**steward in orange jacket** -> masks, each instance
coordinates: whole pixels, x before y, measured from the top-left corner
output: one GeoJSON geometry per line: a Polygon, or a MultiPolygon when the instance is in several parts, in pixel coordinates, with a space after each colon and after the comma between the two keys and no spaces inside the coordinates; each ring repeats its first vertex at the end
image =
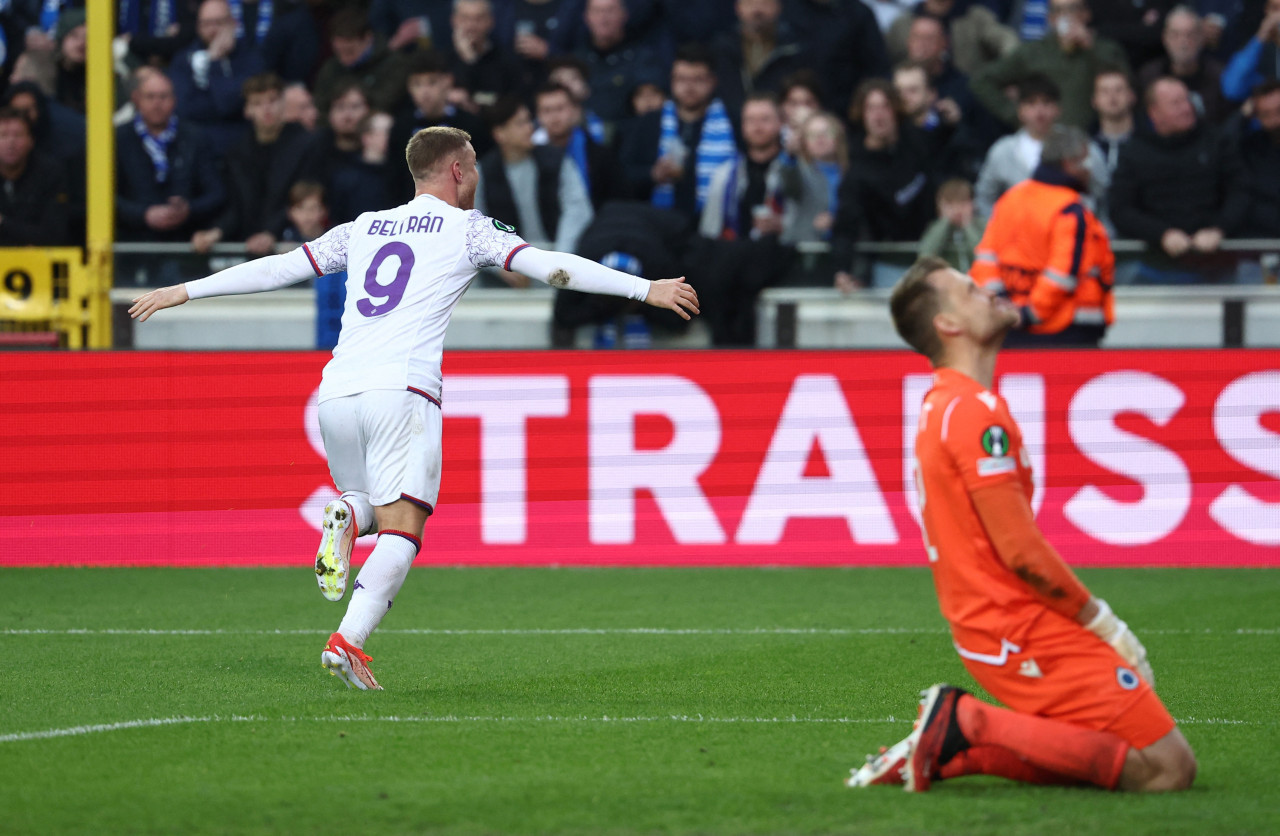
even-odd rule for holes
{"type": "Polygon", "coordinates": [[[1012,187],[997,202],[976,252],[971,275],[979,285],[996,287],[1021,309],[1026,338],[1006,340],[1006,345],[1043,346],[1096,346],[1114,319],[1113,287],[1114,259],[1107,232],[1095,215],[1083,205],[1080,193],[1087,187],[1065,169],[1077,166],[1042,162],[1029,179],[1012,187]]]}

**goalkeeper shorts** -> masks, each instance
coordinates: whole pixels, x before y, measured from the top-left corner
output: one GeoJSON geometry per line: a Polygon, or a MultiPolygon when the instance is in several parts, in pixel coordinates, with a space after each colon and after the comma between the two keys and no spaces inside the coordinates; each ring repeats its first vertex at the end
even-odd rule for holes
{"type": "Polygon", "coordinates": [[[992,696],[1016,712],[1048,718],[1115,734],[1140,750],[1160,740],[1177,725],[1151,686],[1139,677],[1109,645],[1082,627],[1072,624],[1065,630],[1057,622],[1051,627],[1037,625],[1020,637],[1019,652],[1011,652],[1001,665],[961,656],[968,671],[992,696]]]}

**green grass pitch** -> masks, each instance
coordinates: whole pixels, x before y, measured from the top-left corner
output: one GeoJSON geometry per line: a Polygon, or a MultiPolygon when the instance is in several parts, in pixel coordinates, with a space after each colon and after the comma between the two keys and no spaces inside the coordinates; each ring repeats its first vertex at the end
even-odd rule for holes
{"type": "Polygon", "coordinates": [[[660,834],[781,833],[950,834],[1258,834],[1279,832],[1277,689],[1280,684],[1280,572],[1272,570],[1093,570],[1081,576],[1136,629],[1151,653],[1161,694],[1199,755],[1197,786],[1181,795],[1139,797],[1082,789],[1026,787],[990,778],[957,779],[916,797],[894,788],[847,790],[841,781],[866,753],[906,735],[919,689],[942,679],[973,688],[952,650],[925,570],[416,569],[368,649],[385,692],[351,692],[321,669],[318,654],[344,609],[322,600],[307,570],[0,569],[0,651],[7,663],[0,681],[0,833],[227,833],[660,834]]]}

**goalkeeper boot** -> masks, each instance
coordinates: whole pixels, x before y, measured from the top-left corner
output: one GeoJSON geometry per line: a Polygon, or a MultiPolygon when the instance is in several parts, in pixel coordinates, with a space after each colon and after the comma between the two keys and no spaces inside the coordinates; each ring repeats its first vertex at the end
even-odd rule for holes
{"type": "Polygon", "coordinates": [[[851,776],[844,781],[847,787],[858,788],[876,785],[901,785],[905,782],[901,773],[910,752],[909,737],[889,747],[881,747],[878,754],[867,756],[865,764],[851,771],[851,776]]]}
{"type": "Polygon", "coordinates": [[[958,699],[968,693],[947,684],[936,684],[922,693],[920,718],[917,727],[907,739],[910,751],[901,772],[905,790],[911,792],[927,791],[943,765],[970,745],[960,730],[956,714],[958,699]]]}
{"type": "Polygon", "coordinates": [[[328,601],[339,602],[344,596],[349,575],[351,555],[357,534],[354,511],[345,500],[338,498],[329,502],[324,509],[322,521],[322,538],[315,561],[315,572],[321,593],[328,601]]]}
{"type": "Polygon", "coordinates": [[[329,673],[342,679],[349,688],[353,687],[362,690],[383,690],[376,680],[368,666],[372,659],[360,649],[351,644],[338,632],[331,635],[322,655],[322,665],[329,673]]]}

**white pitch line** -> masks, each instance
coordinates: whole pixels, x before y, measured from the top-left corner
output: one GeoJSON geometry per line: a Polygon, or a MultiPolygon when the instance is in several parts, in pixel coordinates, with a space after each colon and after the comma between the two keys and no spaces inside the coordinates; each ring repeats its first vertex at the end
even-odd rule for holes
{"type": "MultiPolygon", "coordinates": [[[[788,716],[776,717],[719,717],[700,714],[682,714],[643,716],[573,716],[539,715],[529,717],[468,715],[450,715],[433,716],[395,716],[341,715],[303,717],[297,716],[268,717],[260,715],[235,715],[183,716],[144,719],[6,734],[0,735],[0,744],[79,736],[123,730],[201,723],[240,723],[251,722],[318,723],[503,724],[580,723],[611,724],[676,723],[765,725],[784,724],[861,725],[884,725],[911,722],[910,717],[857,718],[841,717],[833,718],[788,716]]],[[[1261,726],[1277,724],[1273,721],[1260,721],[1223,718],[1186,718],[1176,721],[1181,725],[1261,726]]]]}
{"type": "MultiPolygon", "coordinates": [[[[379,635],[462,636],[625,635],[688,636],[722,635],[733,636],[776,635],[805,635],[828,636],[946,634],[946,628],[770,628],[641,628],[462,628],[380,629],[379,635]]],[[[280,629],[274,630],[81,628],[55,629],[28,628],[0,628],[0,636],[96,636],[116,636],[123,635],[146,636],[310,635],[314,636],[329,635],[331,629],[280,629]]],[[[1137,631],[1142,635],[1280,635],[1280,628],[1204,628],[1200,629],[1144,629],[1137,631]]]]}
{"type": "Polygon", "coordinates": [[[684,714],[661,716],[568,716],[540,715],[529,717],[461,715],[423,716],[322,716],[310,717],[284,716],[273,718],[257,715],[246,715],[156,718],[62,728],[0,735],[0,743],[48,739],[131,729],[198,723],[239,722],[330,722],[345,723],[368,722],[448,724],[483,723],[655,723],[659,722],[749,724],[888,724],[906,722],[906,718],[811,718],[794,716],[780,717],[720,717],[684,714]]]}
{"type": "MultiPolygon", "coordinates": [[[[442,628],[379,629],[379,635],[433,635],[450,636],[529,635],[654,635],[658,636],[707,635],[856,635],[939,634],[947,632],[941,628],[494,628],[459,629],[442,628]]],[[[56,629],[12,628],[0,630],[0,635],[125,635],[194,636],[255,635],[329,635],[332,629],[297,629],[263,630],[82,628],[56,629]]]]}
{"type": "Polygon", "coordinates": [[[22,732],[0,735],[0,743],[56,738],[60,737],[75,736],[127,729],[153,727],[211,721],[210,717],[180,717],[146,719],[104,724],[85,725],[64,728],[29,732],[22,732]]]}

